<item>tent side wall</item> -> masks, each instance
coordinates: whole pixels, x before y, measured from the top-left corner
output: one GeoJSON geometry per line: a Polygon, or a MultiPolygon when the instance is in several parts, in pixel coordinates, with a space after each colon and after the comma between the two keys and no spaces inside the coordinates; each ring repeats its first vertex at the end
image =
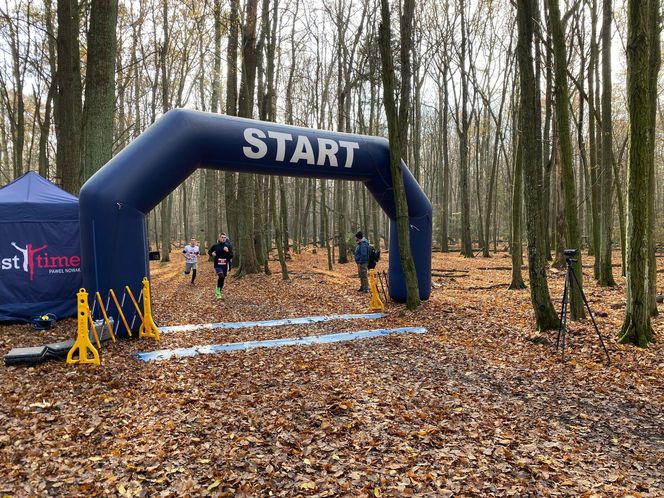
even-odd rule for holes
{"type": "Polygon", "coordinates": [[[29,322],[34,316],[52,313],[59,319],[76,314],[76,292],[82,285],[80,230],[77,199],[34,173],[29,173],[0,190],[0,322],[29,322]]]}

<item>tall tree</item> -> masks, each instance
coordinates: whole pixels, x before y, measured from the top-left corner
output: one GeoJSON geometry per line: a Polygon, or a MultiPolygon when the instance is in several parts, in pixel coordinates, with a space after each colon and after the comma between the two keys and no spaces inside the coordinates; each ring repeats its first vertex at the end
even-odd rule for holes
{"type": "MultiPolygon", "coordinates": [[[[275,74],[277,43],[277,24],[279,17],[279,0],[273,0],[273,10],[271,18],[271,26],[266,51],[266,89],[263,99],[263,106],[266,110],[267,115],[266,120],[271,121],[276,121],[276,91],[275,74]]],[[[276,193],[277,183],[275,177],[271,175],[269,183],[269,194],[270,216],[275,232],[275,242],[283,280],[288,280],[289,278],[284,249],[283,241],[282,226],[281,221],[277,214],[277,200],[276,193]]]]}
{"type": "Polygon", "coordinates": [[[549,10],[549,19],[552,38],[555,74],[555,104],[563,193],[566,230],[566,242],[570,248],[577,249],[578,254],[573,265],[578,285],[571,285],[569,289],[571,318],[575,320],[585,317],[583,300],[581,296],[583,283],[582,262],[582,255],[580,249],[580,233],[578,221],[578,211],[576,197],[576,183],[574,175],[569,112],[569,92],[567,78],[567,52],[565,43],[564,28],[565,21],[561,18],[558,0],[548,0],[549,10]]]}
{"type": "Polygon", "coordinates": [[[81,157],[80,153],[82,112],[82,86],[80,74],[79,21],[79,5],[77,0],[58,0],[57,5],[58,30],[57,37],[57,67],[58,94],[55,120],[57,141],[56,158],[56,179],[66,191],[77,194],[80,187],[80,173],[81,157]]]}
{"type": "Polygon", "coordinates": [[[52,4],[52,0],[45,0],[44,4],[45,26],[45,34],[47,38],[46,46],[48,63],[49,77],[49,82],[48,91],[45,104],[43,118],[41,118],[39,134],[39,174],[45,178],[50,178],[51,176],[49,169],[49,141],[51,130],[53,111],[57,97],[57,83],[56,76],[57,72],[56,51],[56,37],[54,33],[53,21],[52,4]]]}
{"type": "MultiPolygon", "coordinates": [[[[217,236],[220,231],[218,203],[219,205],[219,196],[218,181],[220,176],[219,172],[212,169],[205,170],[205,231],[207,243],[211,246],[216,240],[217,236]]],[[[220,112],[221,104],[221,49],[222,27],[222,15],[221,0],[214,0],[213,7],[213,22],[214,26],[213,43],[212,88],[210,106],[210,111],[214,113],[220,112]]]]}
{"type": "Polygon", "coordinates": [[[465,0],[460,0],[459,4],[460,14],[460,25],[461,35],[460,58],[461,100],[461,114],[459,128],[459,160],[461,207],[461,254],[466,257],[473,257],[472,243],[470,225],[470,199],[468,175],[469,166],[468,153],[468,132],[470,125],[470,119],[468,115],[468,74],[466,68],[466,53],[468,44],[467,35],[467,29],[465,17],[465,0]]]}
{"type": "Polygon", "coordinates": [[[449,251],[449,236],[448,229],[450,204],[449,200],[450,196],[450,166],[448,136],[449,109],[448,102],[448,65],[445,61],[442,73],[442,81],[443,91],[439,93],[439,99],[442,106],[440,132],[442,145],[441,150],[442,156],[443,174],[441,183],[442,191],[442,195],[441,200],[442,204],[441,223],[441,249],[444,253],[449,251]]]}
{"type": "Polygon", "coordinates": [[[9,126],[11,135],[13,175],[14,179],[24,173],[24,151],[26,130],[25,117],[25,109],[24,86],[28,65],[26,61],[28,52],[32,43],[30,29],[31,22],[30,15],[30,5],[27,6],[27,13],[26,26],[21,26],[22,3],[14,4],[15,12],[11,15],[0,8],[0,17],[7,30],[8,40],[3,40],[8,44],[11,57],[12,86],[6,80],[4,74],[0,70],[0,94],[8,116],[9,126]]]}
{"type": "Polygon", "coordinates": [[[613,150],[612,111],[611,44],[612,0],[603,0],[602,47],[602,89],[601,110],[602,120],[601,124],[602,136],[602,162],[600,171],[601,177],[601,215],[600,248],[596,256],[600,260],[598,285],[603,286],[615,286],[612,270],[612,261],[613,193],[613,165],[614,161],[613,150]]]}
{"type": "MultiPolygon", "coordinates": [[[[489,257],[490,219],[491,221],[492,207],[494,203],[495,185],[497,179],[498,165],[500,157],[499,152],[499,145],[502,129],[503,111],[508,88],[509,88],[508,81],[511,71],[511,63],[510,67],[505,71],[503,83],[503,89],[501,93],[501,99],[497,119],[495,123],[496,127],[492,152],[492,163],[490,177],[486,197],[486,214],[484,222],[484,234],[483,257],[489,257]]],[[[510,39],[510,46],[508,50],[508,60],[513,60],[512,55],[512,39],[510,39]]],[[[491,107],[487,103],[487,109],[492,113],[491,107]]]]}
{"type": "Polygon", "coordinates": [[[588,123],[591,195],[592,244],[590,247],[589,254],[595,255],[594,266],[594,278],[599,280],[599,262],[601,221],[600,220],[600,192],[598,150],[597,135],[596,131],[597,125],[597,104],[595,78],[595,69],[598,65],[598,44],[596,40],[597,22],[597,7],[596,0],[590,0],[591,27],[590,56],[588,70],[588,123]]]}
{"type": "Polygon", "coordinates": [[[524,186],[524,191],[527,214],[526,220],[528,241],[528,253],[531,300],[535,314],[537,326],[541,331],[558,327],[559,321],[550,298],[546,273],[546,260],[543,227],[541,222],[542,208],[541,156],[538,151],[537,144],[536,116],[538,95],[536,89],[533,55],[534,16],[536,15],[536,0],[517,0],[518,41],[517,46],[517,58],[519,70],[520,94],[519,119],[521,134],[519,150],[527,182],[524,186]]]}
{"type": "Polygon", "coordinates": [[[515,144],[514,165],[514,179],[512,193],[512,222],[511,239],[511,277],[510,290],[526,288],[522,275],[521,268],[523,261],[522,234],[523,173],[523,163],[521,151],[521,139],[518,139],[515,144]]]}
{"type": "MultiPolygon", "coordinates": [[[[161,86],[162,112],[165,113],[170,109],[171,103],[170,73],[168,65],[170,46],[170,27],[168,4],[168,0],[161,0],[163,32],[163,40],[158,50],[161,76],[161,86]]],[[[165,262],[170,261],[171,235],[171,226],[173,207],[173,192],[162,201],[161,206],[161,262],[165,262]]]]}
{"type": "Polygon", "coordinates": [[[651,52],[660,50],[657,22],[652,20],[660,18],[659,0],[628,0],[627,80],[627,92],[630,123],[630,138],[628,171],[627,228],[627,286],[626,315],[619,337],[620,342],[646,347],[653,339],[653,331],[650,318],[650,303],[648,275],[649,260],[648,255],[650,202],[649,193],[650,168],[653,158],[655,134],[652,107],[656,101],[653,95],[652,74],[657,75],[659,68],[659,55],[651,52]]]}
{"type": "Polygon", "coordinates": [[[82,120],[82,184],[112,157],[115,102],[115,71],[117,40],[116,29],[118,5],[117,0],[91,0],[90,25],[87,36],[88,50],[86,70],[85,101],[82,120]]]}
{"type": "MultiPolygon", "coordinates": [[[[226,90],[226,114],[232,116],[238,116],[238,88],[237,84],[238,70],[238,57],[240,14],[240,4],[239,0],[230,0],[230,10],[228,20],[229,24],[228,31],[227,57],[226,60],[227,67],[226,90]]],[[[237,212],[238,208],[237,189],[237,180],[238,174],[234,172],[224,172],[224,194],[226,210],[226,217],[228,226],[226,230],[234,238],[238,233],[237,212]]],[[[236,262],[240,258],[234,258],[236,262]]]]}
{"type": "MultiPolygon", "coordinates": [[[[545,61],[545,97],[544,101],[545,109],[544,124],[542,140],[543,182],[543,200],[544,214],[543,218],[545,241],[545,252],[547,260],[551,260],[551,236],[552,216],[553,210],[550,209],[551,201],[551,179],[553,162],[552,157],[551,139],[553,96],[553,91],[552,54],[552,50],[546,50],[545,61]]],[[[547,29],[547,45],[551,46],[550,34],[547,29]]]]}
{"type": "MultiPolygon", "coordinates": [[[[255,183],[254,174],[240,173],[238,177],[238,209],[237,215],[240,265],[238,271],[239,276],[259,272],[254,243],[254,195],[255,183]]],[[[242,68],[238,107],[238,116],[251,118],[253,114],[255,83],[257,64],[256,35],[257,27],[257,0],[248,0],[245,9],[245,21],[242,38],[242,68]]]]}
{"type": "Polygon", "coordinates": [[[420,303],[418,282],[410,245],[410,228],[408,214],[408,208],[403,179],[403,170],[402,151],[406,150],[406,144],[410,102],[410,53],[412,45],[412,26],[415,0],[404,0],[400,26],[400,47],[401,83],[399,104],[395,100],[395,84],[394,63],[392,57],[389,0],[381,0],[381,22],[379,30],[381,59],[383,66],[382,75],[384,91],[384,105],[387,118],[390,147],[390,167],[395,200],[399,255],[406,282],[407,308],[412,310],[418,307],[420,303]]]}
{"type": "Polygon", "coordinates": [[[661,49],[660,34],[664,20],[664,8],[661,2],[653,1],[650,5],[649,27],[650,59],[648,76],[649,118],[650,137],[648,155],[648,242],[648,278],[649,314],[654,317],[658,315],[656,296],[657,276],[654,233],[655,229],[655,154],[657,111],[659,93],[658,88],[658,76],[661,63],[661,49]]]}

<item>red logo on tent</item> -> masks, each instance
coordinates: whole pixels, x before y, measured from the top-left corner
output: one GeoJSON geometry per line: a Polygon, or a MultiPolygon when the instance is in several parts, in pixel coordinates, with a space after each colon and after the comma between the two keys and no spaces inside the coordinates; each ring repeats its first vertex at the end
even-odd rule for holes
{"type": "Polygon", "coordinates": [[[18,254],[12,258],[5,258],[0,261],[2,270],[20,269],[29,274],[30,281],[34,281],[35,268],[42,269],[48,269],[50,273],[63,273],[71,271],[75,268],[79,271],[80,263],[80,256],[51,256],[45,251],[48,247],[47,243],[35,248],[30,242],[23,248],[12,242],[12,246],[22,254],[23,258],[22,266],[20,263],[18,254]]]}

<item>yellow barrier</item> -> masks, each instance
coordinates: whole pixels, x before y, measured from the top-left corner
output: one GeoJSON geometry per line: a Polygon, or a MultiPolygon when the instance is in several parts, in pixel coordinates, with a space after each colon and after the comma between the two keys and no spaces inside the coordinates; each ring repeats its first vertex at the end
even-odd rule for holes
{"type": "Polygon", "coordinates": [[[113,290],[114,289],[110,289],[110,294],[118,310],[118,312],[126,329],[129,336],[132,337],[131,329],[128,324],[125,317],[121,307],[113,290]]]}
{"type": "MultiPolygon", "coordinates": [[[[88,294],[82,287],[77,294],[78,306],[78,327],[77,338],[72,348],[68,353],[66,360],[68,364],[83,364],[90,363],[100,365],[100,358],[99,354],[90,341],[88,326],[92,321],[90,315],[88,301],[88,294]],[[74,360],[74,354],[78,349],[78,358],[74,360]],[[88,358],[88,351],[92,352],[92,358],[88,358]]],[[[93,323],[92,327],[99,346],[99,339],[96,334],[96,331],[93,323]]]]}
{"type": "MultiPolygon", "coordinates": [[[[129,286],[125,286],[125,290],[126,292],[129,296],[134,305],[138,315],[141,321],[143,322],[143,316],[141,312],[140,308],[129,286]]],[[[133,321],[132,324],[133,326],[133,321]]]]}
{"type": "Polygon", "coordinates": [[[113,330],[108,317],[107,314],[106,310],[100,296],[99,292],[96,292],[96,297],[98,304],[99,302],[100,307],[103,317],[111,338],[112,338],[113,342],[116,342],[116,337],[113,330]]]}
{"type": "Polygon", "coordinates": [[[152,338],[159,341],[160,337],[158,329],[154,321],[151,313],[150,294],[150,287],[148,279],[145,276],[143,280],[143,307],[144,305],[143,321],[139,331],[139,337],[143,337],[152,338]]]}
{"type": "Polygon", "coordinates": [[[370,305],[370,311],[384,311],[384,305],[379,296],[376,281],[375,274],[375,270],[369,270],[369,281],[372,295],[370,305]]]}
{"type": "Polygon", "coordinates": [[[99,336],[98,336],[96,328],[89,307],[88,308],[88,322],[90,326],[90,329],[94,335],[98,350],[101,350],[101,344],[99,336]]]}

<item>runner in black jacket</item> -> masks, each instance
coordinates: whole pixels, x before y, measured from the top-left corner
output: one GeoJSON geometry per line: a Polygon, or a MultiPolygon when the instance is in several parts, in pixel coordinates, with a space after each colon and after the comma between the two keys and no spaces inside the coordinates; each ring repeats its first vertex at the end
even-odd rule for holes
{"type": "Polygon", "coordinates": [[[222,232],[219,236],[217,243],[208,249],[208,254],[213,258],[215,270],[218,276],[217,285],[215,289],[215,295],[218,300],[223,299],[222,290],[224,286],[224,282],[230,268],[230,261],[233,256],[233,247],[227,240],[226,234],[222,232]]]}

